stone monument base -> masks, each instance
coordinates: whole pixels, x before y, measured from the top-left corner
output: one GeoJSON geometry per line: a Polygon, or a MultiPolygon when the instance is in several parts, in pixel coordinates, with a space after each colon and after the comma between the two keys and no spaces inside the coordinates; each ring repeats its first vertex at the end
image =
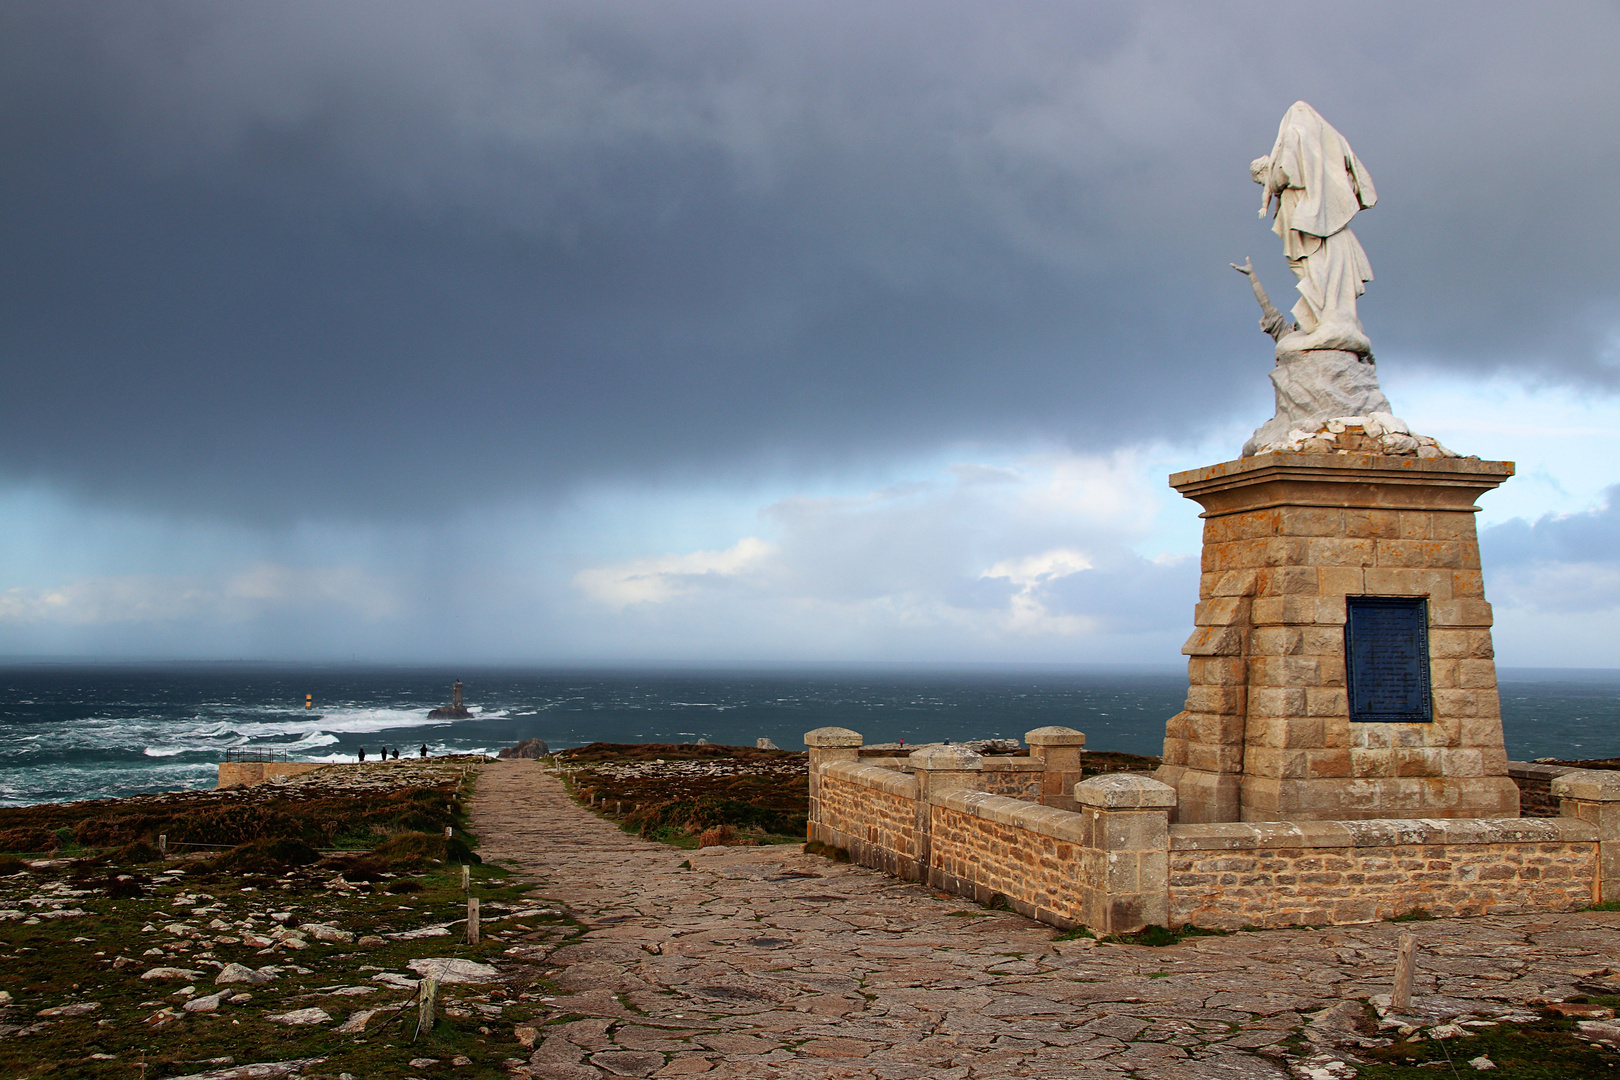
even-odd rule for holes
{"type": "Polygon", "coordinates": [[[1178,790],[1176,820],[1182,823],[1377,818],[1517,817],[1519,790],[1507,773],[1490,630],[1492,613],[1483,596],[1473,501],[1512,474],[1512,463],[1339,452],[1265,454],[1174,475],[1171,486],[1204,506],[1202,579],[1194,632],[1182,650],[1190,657],[1187,708],[1168,722],[1163,765],[1156,776],[1178,790]],[[1391,604],[1411,613],[1410,640],[1396,641],[1409,714],[1357,713],[1347,659],[1347,614],[1352,605],[1391,604]]]}

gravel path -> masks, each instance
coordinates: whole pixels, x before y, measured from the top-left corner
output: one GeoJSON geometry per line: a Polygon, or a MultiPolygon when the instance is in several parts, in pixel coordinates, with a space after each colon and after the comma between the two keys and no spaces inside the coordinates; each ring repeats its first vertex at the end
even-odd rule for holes
{"type": "Polygon", "coordinates": [[[1574,995],[1620,966],[1620,916],[1610,913],[1485,918],[1230,934],[1158,949],[1057,940],[1051,927],[787,847],[680,850],[628,836],[568,799],[560,781],[531,761],[486,765],[471,810],[485,857],[506,862],[592,929],[583,940],[553,953],[561,1012],[582,1018],[543,1028],[531,1060],[514,1074],[559,1080],[620,1076],[852,1078],[1133,1077],[1143,1080],[1276,1080],[1352,1057],[1358,1038],[1353,1021],[1370,995],[1388,992],[1397,934],[1415,932],[1422,948],[1411,1025],[1509,1018],[1542,1001],[1574,995]]]}

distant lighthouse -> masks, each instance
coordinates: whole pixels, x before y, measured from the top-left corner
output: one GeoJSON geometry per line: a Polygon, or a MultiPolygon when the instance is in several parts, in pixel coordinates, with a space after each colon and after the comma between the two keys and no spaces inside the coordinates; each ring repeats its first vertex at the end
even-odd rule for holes
{"type": "Polygon", "coordinates": [[[428,715],[429,719],[462,719],[471,718],[471,714],[463,703],[463,687],[459,679],[454,682],[452,689],[452,705],[432,709],[428,715]]]}

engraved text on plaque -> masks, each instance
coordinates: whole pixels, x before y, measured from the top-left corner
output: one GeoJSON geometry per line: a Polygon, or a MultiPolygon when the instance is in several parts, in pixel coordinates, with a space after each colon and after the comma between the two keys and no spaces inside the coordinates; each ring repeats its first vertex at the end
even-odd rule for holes
{"type": "Polygon", "coordinates": [[[1350,719],[1355,722],[1428,722],[1433,719],[1430,696],[1427,601],[1419,597],[1347,597],[1345,644],[1350,719]]]}

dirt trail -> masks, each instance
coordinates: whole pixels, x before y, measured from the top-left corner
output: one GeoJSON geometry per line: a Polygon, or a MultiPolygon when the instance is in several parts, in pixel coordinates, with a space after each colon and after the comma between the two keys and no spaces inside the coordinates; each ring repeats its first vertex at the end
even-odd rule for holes
{"type": "Polygon", "coordinates": [[[1574,984],[1620,962],[1620,917],[1608,913],[1472,919],[1235,934],[1155,949],[1054,940],[1052,928],[859,868],[805,855],[795,847],[733,848],[688,852],[631,837],[577,805],[537,762],[509,761],[484,766],[471,811],[484,858],[506,862],[591,928],[583,940],[553,953],[561,1013],[585,1018],[548,1027],[522,1075],[558,1080],[621,1076],[852,1078],[1133,1077],[1143,1080],[1275,1080],[1289,1075],[1276,1045],[1302,1029],[1325,1057],[1345,1056],[1331,1047],[1354,1037],[1345,1018],[1373,993],[1387,993],[1396,936],[1410,930],[1422,944],[1416,1013],[1425,1024],[1451,1016],[1523,1014],[1523,1003],[1576,994],[1574,984]]]}

